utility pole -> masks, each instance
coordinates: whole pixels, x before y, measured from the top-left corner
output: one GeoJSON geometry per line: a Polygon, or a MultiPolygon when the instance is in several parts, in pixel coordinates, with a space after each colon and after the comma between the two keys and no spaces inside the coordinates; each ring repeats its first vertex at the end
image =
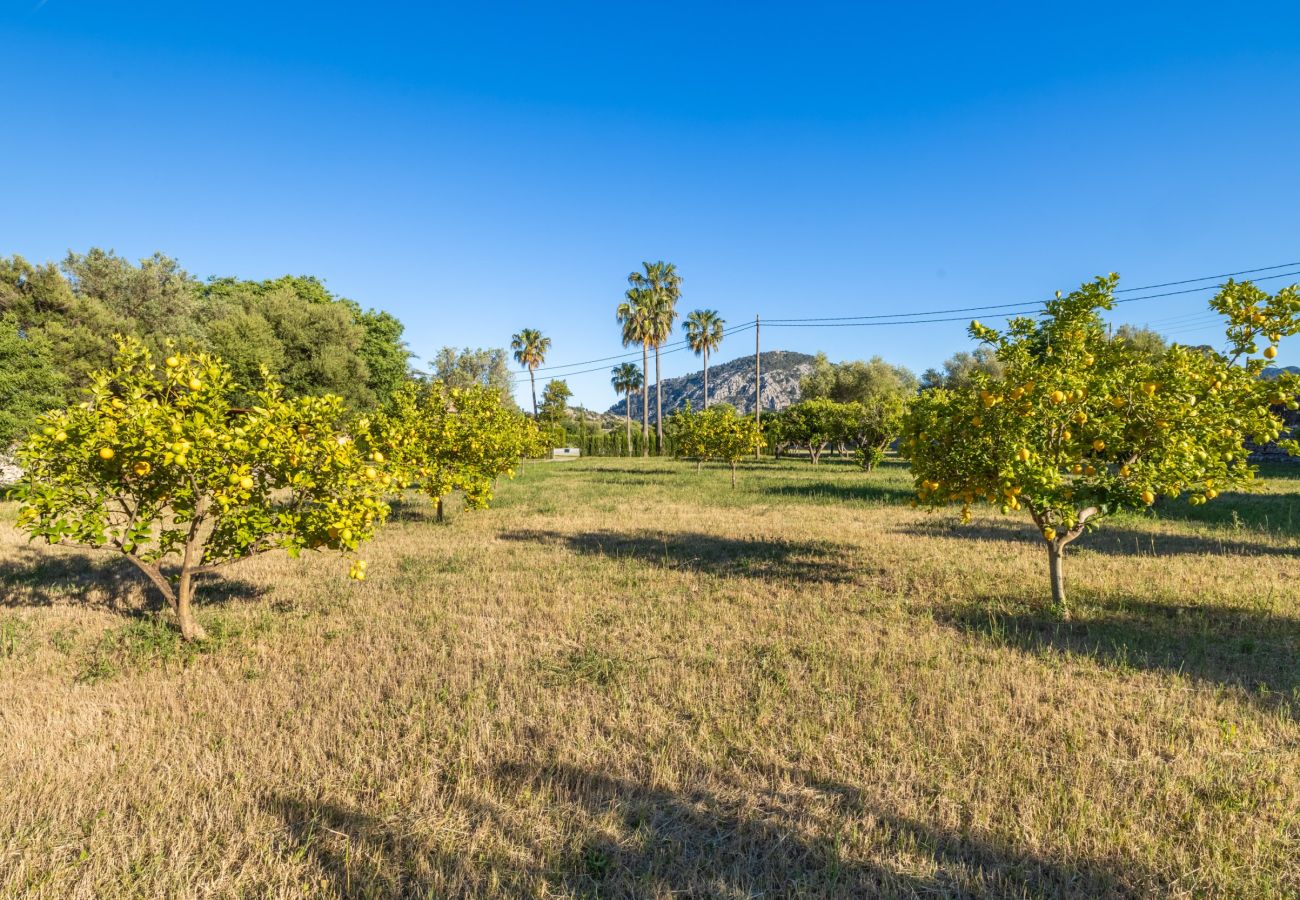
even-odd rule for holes
{"type": "MultiPolygon", "coordinates": [[[[761,374],[760,351],[760,318],[756,313],[755,322],[755,410],[756,424],[761,434],[761,374]]],[[[761,458],[761,447],[756,447],[756,458],[761,458]]]]}

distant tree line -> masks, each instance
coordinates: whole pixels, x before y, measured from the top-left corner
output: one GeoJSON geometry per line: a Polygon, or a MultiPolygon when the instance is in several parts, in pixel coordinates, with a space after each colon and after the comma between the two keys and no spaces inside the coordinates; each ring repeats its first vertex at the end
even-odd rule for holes
{"type": "Polygon", "coordinates": [[[0,258],[0,444],[14,440],[41,411],[81,400],[91,372],[108,367],[115,353],[114,334],[138,338],[156,356],[165,355],[163,341],[171,338],[185,352],[209,352],[222,359],[240,385],[260,384],[263,367],[282,383],[287,393],[302,396],[339,395],[355,410],[370,408],[393,393],[408,376],[409,358],[400,321],[387,312],[371,310],[329,291],[317,277],[289,276],[260,281],[224,277],[199,280],[161,253],[135,263],[110,251],[92,249],[85,253],[70,253],[61,263],[31,263],[19,256],[0,258]]]}

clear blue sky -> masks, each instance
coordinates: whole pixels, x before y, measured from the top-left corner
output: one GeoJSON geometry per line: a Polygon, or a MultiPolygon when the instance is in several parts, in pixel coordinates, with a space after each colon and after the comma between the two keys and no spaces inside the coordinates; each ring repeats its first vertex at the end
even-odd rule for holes
{"type": "MultiPolygon", "coordinates": [[[[551,362],[568,363],[621,352],[613,314],[629,271],[645,258],[674,260],[685,278],[683,308],[715,307],[727,318],[872,314],[1035,299],[1112,269],[1135,285],[1300,260],[1300,15],[1295,4],[991,4],[597,3],[446,4],[0,2],[5,184],[0,250],[43,261],[98,244],[134,258],[164,250],[198,276],[317,274],[335,291],[400,316],[413,350],[428,359],[440,345],[504,346],[518,327],[539,327],[554,338],[551,362]]],[[[907,327],[764,330],[765,346],[857,358],[877,354],[920,370],[969,345],[959,323],[907,327]]],[[[1211,341],[1202,294],[1129,305],[1122,319],[1156,324],[1181,341],[1211,341]]],[[[579,402],[602,408],[614,399],[604,372],[569,378],[579,402]]],[[[666,376],[698,368],[681,352],[665,358],[666,376]]],[[[753,350],[751,334],[723,345],[721,360],[753,350]]],[[[1300,363],[1300,341],[1291,341],[1278,362],[1300,363]]]]}

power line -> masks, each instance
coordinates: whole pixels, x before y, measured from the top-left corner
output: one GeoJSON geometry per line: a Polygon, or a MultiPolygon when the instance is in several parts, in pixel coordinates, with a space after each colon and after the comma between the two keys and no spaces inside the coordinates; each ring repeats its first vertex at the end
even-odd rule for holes
{"type": "MultiPolygon", "coordinates": [[[[839,317],[813,317],[764,320],[764,324],[773,327],[791,327],[810,328],[938,324],[970,320],[968,315],[949,315],[957,313],[987,313],[991,311],[1003,311],[1007,318],[1041,307],[1044,301],[1023,302],[964,307],[918,312],[839,317]]],[[[1300,266],[1300,261],[1121,289],[1113,293],[1134,293],[1210,281],[1215,283],[1134,297],[1124,297],[1113,301],[1115,305],[1189,294],[1218,288],[1218,280],[1300,266]]],[[[552,377],[576,376],[604,370],[606,366],[597,364],[633,359],[639,352],[633,349],[624,353],[565,364],[540,367],[533,373],[555,373],[552,377]]],[[[661,345],[659,352],[660,358],[689,349],[689,340],[685,339],[661,345]]],[[[1300,267],[1293,271],[1261,276],[1251,280],[1261,281],[1300,276],[1300,267]]],[[[756,327],[753,321],[724,329],[724,336],[740,334],[756,327]]],[[[527,372],[511,377],[511,383],[516,385],[530,379],[527,372]]],[[[1182,320],[1193,314],[1185,314],[1166,321],[1182,320]]],[[[1199,324],[1179,321],[1177,326],[1180,330],[1186,325],[1199,324]]]]}
{"type": "MultiPolygon", "coordinates": [[[[894,319],[908,321],[917,317],[1005,310],[1009,311],[1028,307],[1035,308],[1041,306],[1044,300],[944,309],[918,312],[831,317],[779,318],[766,320],[770,323],[841,322],[894,319]]],[[[1300,266],[1300,261],[1284,264],[1141,286],[1116,290],[1115,294],[1147,291],[1167,287],[1174,287],[1202,281],[1211,281],[1253,273],[1300,266]]],[[[1184,290],[1136,298],[1126,298],[1114,301],[1122,303],[1211,289],[1219,285],[1214,284],[1184,290]]],[[[1262,277],[1254,280],[1264,280],[1295,275],[1300,271],[1262,277]]]]}
{"type": "MultiPolygon", "coordinates": [[[[634,350],[620,354],[566,364],[562,364],[536,368],[533,372],[550,372],[598,363],[630,359],[640,354],[634,350]]],[[[681,349],[689,346],[689,340],[683,339],[666,344],[661,345],[661,356],[666,352],[675,352],[675,350],[663,350],[663,347],[681,349]]],[[[752,322],[724,329],[724,336],[743,332],[754,327],[752,322]]]]}
{"type": "MultiPolygon", "coordinates": [[[[968,316],[959,316],[923,319],[919,318],[896,318],[904,314],[897,314],[890,321],[883,321],[884,316],[860,317],[850,317],[843,319],[800,319],[766,320],[766,324],[776,327],[861,327],[942,323],[968,320],[968,316]]],[[[1180,295],[1215,289],[1218,285],[1211,285],[1114,300],[1114,304],[1129,303],[1180,295]]],[[[934,315],[940,312],[974,312],[992,309],[1010,309],[1010,305],[936,311],[932,313],[921,313],[909,314],[914,316],[934,315]]],[[[1300,269],[1289,272],[1258,278],[1254,281],[1300,276],[1300,269]]],[[[1018,314],[1012,311],[1005,314],[1008,319],[1018,314]]],[[[1015,304],[1016,308],[1031,304],[1015,304]]],[[[1032,304],[1036,307],[1042,304],[1032,304]]]]}
{"type": "MultiPolygon", "coordinates": [[[[667,345],[661,345],[672,349],[659,349],[659,358],[689,349],[689,341],[682,341],[667,345]]],[[[551,377],[568,377],[600,371],[606,371],[607,366],[601,365],[582,370],[561,372],[551,377]]],[[[607,362],[611,360],[630,358],[640,354],[635,351],[615,357],[610,357],[586,361],[588,363],[607,362]]],[[[723,332],[727,335],[739,334],[754,328],[753,322],[723,332]]],[[[512,376],[511,381],[513,385],[531,380],[526,372],[521,374],[512,376]]],[[[568,368],[572,366],[583,365],[587,363],[573,363],[566,366],[561,366],[553,368],[568,368]]],[[[539,368],[536,372],[547,371],[539,368]]],[[[653,356],[653,347],[650,355],[653,356]]]]}

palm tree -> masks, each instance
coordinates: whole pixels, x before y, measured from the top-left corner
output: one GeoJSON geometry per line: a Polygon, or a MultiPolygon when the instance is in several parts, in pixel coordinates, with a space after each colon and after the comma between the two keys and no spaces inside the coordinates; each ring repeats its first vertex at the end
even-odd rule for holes
{"type": "Polygon", "coordinates": [[[628,289],[625,300],[616,310],[616,318],[622,325],[622,338],[624,346],[640,343],[643,349],[643,361],[641,385],[643,403],[642,411],[643,455],[648,456],[649,448],[648,433],[648,379],[644,373],[648,371],[648,351],[651,341],[651,310],[646,292],[641,289],[633,287],[628,289]]]}
{"type": "Polygon", "coordinates": [[[643,261],[643,270],[630,273],[628,280],[634,290],[639,290],[646,296],[645,305],[649,308],[646,331],[649,346],[654,347],[656,367],[656,419],[658,443],[661,450],[663,443],[663,422],[659,348],[671,336],[674,323],[677,317],[676,303],[680,296],[681,277],[677,272],[674,264],[660,261],[653,263],[643,261]]]}
{"type": "Polygon", "coordinates": [[[535,382],[535,369],[543,363],[551,345],[551,338],[543,336],[539,330],[527,328],[512,336],[511,346],[515,360],[529,370],[532,393],[533,416],[536,418],[538,409],[535,382]]]}
{"type": "Polygon", "coordinates": [[[724,335],[725,322],[715,310],[694,310],[685,318],[684,325],[688,342],[694,352],[703,356],[704,386],[704,408],[708,409],[709,399],[708,362],[709,354],[718,348],[724,335]]]}
{"type": "Polygon", "coordinates": [[[630,455],[632,446],[631,429],[631,397],[633,392],[642,389],[644,384],[643,373],[631,362],[625,362],[612,369],[611,385],[617,393],[626,396],[625,414],[627,434],[628,455],[630,455]]]}

